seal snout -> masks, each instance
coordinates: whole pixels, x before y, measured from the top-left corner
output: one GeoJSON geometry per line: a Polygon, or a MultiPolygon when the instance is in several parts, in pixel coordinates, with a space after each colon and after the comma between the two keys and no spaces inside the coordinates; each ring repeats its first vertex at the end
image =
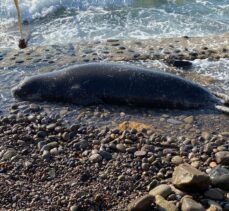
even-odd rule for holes
{"type": "Polygon", "coordinates": [[[18,98],[20,98],[21,92],[21,88],[19,86],[15,86],[17,87],[12,88],[11,92],[13,97],[18,98]]]}

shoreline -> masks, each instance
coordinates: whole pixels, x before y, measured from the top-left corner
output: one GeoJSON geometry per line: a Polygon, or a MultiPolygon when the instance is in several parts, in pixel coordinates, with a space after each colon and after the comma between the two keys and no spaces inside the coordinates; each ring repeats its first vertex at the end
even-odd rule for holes
{"type": "MultiPolygon", "coordinates": [[[[0,207],[4,210],[85,210],[124,210],[135,211],[138,204],[144,201],[147,209],[154,210],[167,205],[174,210],[180,209],[191,194],[194,201],[207,209],[217,207],[222,210],[229,207],[228,190],[219,190],[211,184],[203,191],[199,191],[200,182],[196,187],[196,194],[175,187],[171,179],[177,166],[187,163],[207,175],[216,167],[223,166],[229,170],[228,156],[229,150],[229,120],[227,115],[211,110],[168,110],[106,106],[77,107],[73,105],[40,103],[18,102],[11,100],[6,105],[7,109],[0,118],[0,182],[1,192],[0,207]],[[162,184],[166,185],[162,192],[157,192],[163,199],[147,194],[152,190],[162,184]],[[227,152],[218,159],[218,152],[227,152]],[[208,191],[215,193],[209,195],[208,191]]],[[[28,70],[30,74],[51,71],[73,63],[94,62],[134,62],[141,65],[141,61],[148,62],[159,59],[165,62],[174,59],[209,59],[216,60],[229,57],[229,49],[225,49],[225,42],[228,46],[229,34],[224,35],[201,38],[171,38],[159,40],[110,40],[102,42],[97,42],[76,44],[34,47],[23,50],[10,50],[0,54],[0,68],[12,70],[16,67],[22,72],[28,70]]],[[[213,78],[181,70],[177,72],[176,68],[170,66],[166,70],[186,77],[208,87],[217,83],[213,78]]],[[[10,82],[16,78],[9,78],[10,82]]],[[[8,89],[12,84],[3,89],[8,89]]]]}
{"type": "Polygon", "coordinates": [[[180,60],[185,60],[204,59],[217,60],[221,58],[229,58],[229,49],[226,47],[229,46],[229,33],[221,35],[204,37],[191,37],[169,38],[142,40],[137,40],[133,39],[127,40],[113,40],[75,43],[71,43],[63,45],[40,46],[30,47],[23,49],[0,49],[1,55],[1,59],[0,68],[7,67],[11,67],[15,65],[31,65],[32,62],[38,64],[43,62],[44,64],[48,65],[53,62],[60,66],[67,63],[101,61],[101,60],[110,61],[155,60],[161,60],[168,61],[177,59],[180,60]],[[33,58],[34,56],[38,57],[34,62],[33,58]],[[55,55],[54,61],[50,60],[55,55]],[[52,61],[47,64],[48,60],[52,61]]]}

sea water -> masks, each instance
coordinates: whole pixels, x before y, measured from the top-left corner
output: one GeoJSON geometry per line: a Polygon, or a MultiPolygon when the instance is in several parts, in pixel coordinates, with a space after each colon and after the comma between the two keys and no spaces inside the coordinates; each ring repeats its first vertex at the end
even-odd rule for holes
{"type": "MultiPolygon", "coordinates": [[[[30,45],[42,45],[57,44],[65,42],[78,42],[82,40],[99,40],[113,38],[123,39],[136,38],[141,39],[162,37],[193,36],[204,36],[216,34],[221,34],[229,31],[229,0],[134,0],[19,0],[23,20],[26,30],[31,33],[30,45]]],[[[19,35],[17,27],[16,11],[13,0],[0,0],[0,47],[16,47],[19,35]]]]}

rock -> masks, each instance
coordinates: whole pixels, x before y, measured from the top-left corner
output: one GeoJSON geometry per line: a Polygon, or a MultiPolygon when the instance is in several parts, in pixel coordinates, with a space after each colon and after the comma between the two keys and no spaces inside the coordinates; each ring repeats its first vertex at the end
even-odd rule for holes
{"type": "Polygon", "coordinates": [[[158,195],[154,198],[156,199],[155,203],[157,204],[158,208],[159,211],[178,211],[178,209],[172,202],[165,200],[162,196],[158,195]]]}
{"type": "Polygon", "coordinates": [[[95,163],[100,162],[102,160],[102,156],[99,154],[96,153],[92,155],[89,157],[89,161],[90,160],[95,163]]]}
{"type": "Polygon", "coordinates": [[[56,123],[52,123],[46,126],[47,131],[48,130],[54,130],[56,126],[56,123]]]}
{"type": "Polygon", "coordinates": [[[213,186],[221,188],[221,189],[229,191],[229,170],[220,166],[221,165],[217,165],[216,167],[210,170],[209,175],[211,179],[211,183],[213,186]]]}
{"type": "Polygon", "coordinates": [[[51,156],[49,151],[45,150],[44,149],[42,156],[42,158],[47,160],[50,159],[51,156]]]}
{"type": "Polygon", "coordinates": [[[144,195],[146,196],[142,196],[142,197],[135,200],[128,205],[128,211],[148,211],[152,210],[151,207],[151,205],[154,201],[154,197],[150,195],[144,195]]]}
{"type": "Polygon", "coordinates": [[[229,203],[228,203],[224,206],[223,210],[225,211],[229,211],[229,203]]]}
{"type": "Polygon", "coordinates": [[[221,152],[217,152],[215,155],[217,163],[225,165],[229,165],[229,151],[219,151],[221,152]]]}
{"type": "Polygon", "coordinates": [[[126,147],[122,144],[117,144],[116,147],[117,150],[121,152],[125,152],[126,151],[126,147]]]}
{"type": "Polygon", "coordinates": [[[206,140],[207,140],[211,137],[210,136],[209,132],[203,131],[201,134],[202,137],[206,140]]]}
{"type": "Polygon", "coordinates": [[[36,112],[40,110],[40,106],[36,104],[30,104],[30,106],[29,107],[32,112],[36,112]]]}
{"type": "Polygon", "coordinates": [[[224,175],[212,178],[211,181],[211,182],[213,186],[221,188],[221,189],[229,191],[229,174],[225,174],[227,175],[224,175]]]}
{"type": "Polygon", "coordinates": [[[223,200],[224,198],[224,194],[220,189],[214,188],[210,188],[212,189],[207,190],[204,194],[206,197],[214,200],[223,200]]]}
{"type": "Polygon", "coordinates": [[[160,195],[165,198],[172,193],[172,190],[170,186],[165,184],[162,184],[158,186],[153,189],[149,192],[149,195],[156,196],[156,195],[160,195]]]}
{"type": "Polygon", "coordinates": [[[188,124],[192,124],[194,120],[193,116],[189,116],[189,117],[184,118],[184,122],[188,124]]]}
{"type": "Polygon", "coordinates": [[[70,207],[70,211],[79,211],[79,210],[78,206],[74,205],[70,207]]]}
{"type": "Polygon", "coordinates": [[[73,148],[76,150],[85,150],[89,145],[88,141],[86,140],[82,140],[73,144],[73,148]]]}
{"type": "Polygon", "coordinates": [[[133,154],[137,157],[144,157],[146,155],[146,151],[137,151],[133,154]]]}
{"type": "Polygon", "coordinates": [[[12,149],[14,148],[10,148],[3,154],[2,159],[3,160],[9,160],[16,155],[16,150],[12,149]]]}
{"type": "Polygon", "coordinates": [[[146,171],[150,168],[150,164],[148,163],[142,163],[141,168],[145,171],[146,171]]]}
{"type": "Polygon", "coordinates": [[[183,163],[183,158],[180,156],[174,156],[171,160],[171,161],[174,165],[178,165],[183,163]]]}
{"type": "Polygon", "coordinates": [[[215,201],[209,200],[208,199],[209,208],[205,211],[223,211],[222,207],[217,203],[215,201]]]}
{"type": "Polygon", "coordinates": [[[182,202],[181,206],[181,210],[184,211],[205,211],[204,207],[202,205],[191,198],[189,197],[184,197],[183,199],[182,197],[181,204],[182,202]]]}
{"type": "Polygon", "coordinates": [[[203,191],[201,190],[205,190],[209,187],[210,183],[210,177],[204,173],[195,168],[190,165],[185,163],[186,164],[182,164],[175,168],[175,169],[172,176],[172,182],[175,187],[187,190],[193,189],[203,191]]]}
{"type": "Polygon", "coordinates": [[[56,147],[52,149],[51,148],[50,153],[52,155],[58,155],[59,153],[57,148],[56,147]]]}
{"type": "Polygon", "coordinates": [[[41,151],[47,150],[48,151],[52,149],[53,148],[59,147],[58,146],[58,142],[51,142],[47,144],[42,147],[41,151]]]}
{"type": "Polygon", "coordinates": [[[106,151],[103,151],[103,150],[98,153],[106,160],[111,160],[112,158],[112,157],[111,153],[110,153],[106,151]]]}
{"type": "Polygon", "coordinates": [[[229,170],[225,168],[220,165],[218,165],[210,171],[209,174],[210,177],[213,178],[225,175],[228,175],[229,174],[229,170]]]}

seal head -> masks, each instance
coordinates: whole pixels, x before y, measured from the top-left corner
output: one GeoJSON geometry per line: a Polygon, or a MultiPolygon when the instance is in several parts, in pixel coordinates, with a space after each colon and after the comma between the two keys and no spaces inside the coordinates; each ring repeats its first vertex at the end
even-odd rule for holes
{"type": "Polygon", "coordinates": [[[40,101],[44,99],[50,98],[54,98],[57,89],[56,84],[52,83],[52,80],[45,80],[37,76],[35,76],[31,78],[26,78],[17,86],[12,89],[12,94],[16,99],[34,101],[40,101]],[[49,94],[52,93],[51,95],[49,94]]]}

